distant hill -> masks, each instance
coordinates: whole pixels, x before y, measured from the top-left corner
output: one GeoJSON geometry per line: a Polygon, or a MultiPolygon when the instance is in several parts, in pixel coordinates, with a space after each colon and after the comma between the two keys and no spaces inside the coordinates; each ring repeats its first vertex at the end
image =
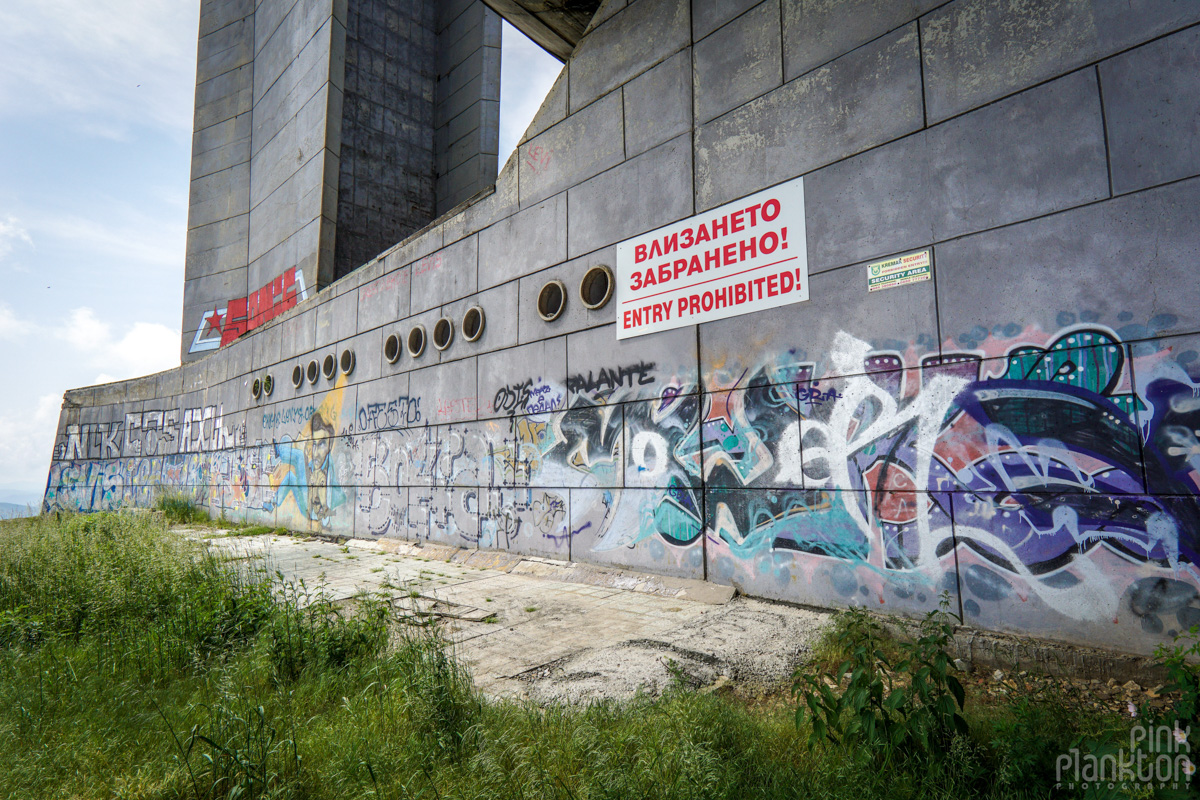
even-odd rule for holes
{"type": "Polygon", "coordinates": [[[31,508],[28,504],[20,504],[0,502],[0,519],[7,519],[27,516],[38,513],[38,509],[35,505],[31,508]]]}

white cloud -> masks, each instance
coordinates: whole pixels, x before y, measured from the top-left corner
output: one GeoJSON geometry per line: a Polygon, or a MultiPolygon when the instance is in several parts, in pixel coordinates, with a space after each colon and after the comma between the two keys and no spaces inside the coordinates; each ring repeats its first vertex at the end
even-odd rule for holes
{"type": "Polygon", "coordinates": [[[22,224],[14,217],[9,215],[0,220],[0,260],[3,260],[11,254],[19,242],[32,247],[33,240],[22,224]]]}
{"type": "Polygon", "coordinates": [[[0,429],[6,433],[0,437],[0,484],[33,492],[45,484],[62,398],[61,394],[48,394],[38,397],[31,405],[8,409],[8,413],[0,416],[0,429]]]}
{"type": "Polygon", "coordinates": [[[25,334],[25,324],[15,316],[11,309],[4,305],[0,305],[0,340],[4,340],[13,341],[25,334]]]}
{"type": "Polygon", "coordinates": [[[80,125],[94,135],[121,139],[129,126],[147,124],[183,132],[190,131],[192,118],[192,76],[195,66],[199,0],[51,0],[39,0],[35,3],[6,3],[0,6],[0,52],[5,53],[4,68],[0,73],[0,115],[8,116],[77,114],[84,119],[80,125]]]}
{"type": "Polygon", "coordinates": [[[502,37],[500,125],[499,145],[500,163],[505,163],[532,121],[562,68],[561,63],[514,27],[504,21],[502,37]]]}
{"type": "Polygon", "coordinates": [[[120,335],[115,335],[111,324],[99,319],[91,308],[84,307],[73,310],[65,322],[52,331],[53,335],[73,346],[78,357],[82,356],[90,366],[102,370],[94,382],[101,383],[128,379],[174,367],[179,364],[178,348],[179,332],[157,323],[136,322],[120,335]]]}

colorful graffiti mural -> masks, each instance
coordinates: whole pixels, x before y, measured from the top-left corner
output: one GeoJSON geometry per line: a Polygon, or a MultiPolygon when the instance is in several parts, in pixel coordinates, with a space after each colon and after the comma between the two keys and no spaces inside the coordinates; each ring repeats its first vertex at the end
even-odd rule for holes
{"type": "Polygon", "coordinates": [[[943,590],[952,593],[968,621],[992,629],[1061,632],[1066,619],[1087,642],[1142,650],[1199,620],[1200,387],[1169,343],[1128,345],[1111,328],[1073,323],[1049,335],[1015,326],[921,356],[917,348],[880,350],[843,332],[820,360],[780,352],[734,374],[714,367],[702,382],[657,363],[615,364],[555,383],[540,376],[520,377],[481,404],[495,419],[435,425],[421,415],[440,401],[419,392],[360,403],[344,377],[325,396],[230,415],[220,407],[149,412],[64,429],[45,499],[49,508],[90,510],[151,503],[156,486],[182,487],[215,512],[307,530],[417,539],[622,565],[734,584],[749,594],[817,604],[865,604],[913,614],[932,607],[943,590]]]}

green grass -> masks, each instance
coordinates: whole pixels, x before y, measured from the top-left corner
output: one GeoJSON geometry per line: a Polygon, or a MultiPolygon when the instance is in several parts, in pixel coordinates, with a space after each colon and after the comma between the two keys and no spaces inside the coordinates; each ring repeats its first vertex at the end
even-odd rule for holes
{"type": "Polygon", "coordinates": [[[1019,777],[1036,758],[1036,747],[1058,747],[1079,731],[1078,714],[1051,707],[989,710],[972,718],[975,738],[955,743],[956,751],[931,771],[903,763],[880,763],[875,754],[822,745],[810,751],[786,701],[749,705],[736,696],[692,692],[679,683],[661,697],[575,707],[486,701],[473,690],[469,675],[431,628],[397,622],[390,607],[365,597],[349,604],[330,603],[315,589],[215,558],[147,516],[39,517],[0,525],[0,797],[77,798],[537,798],[925,798],[1050,796],[1042,784],[995,779],[1000,764],[1019,777]],[[1022,736],[1032,738],[1017,751],[995,745],[1022,736]]]}

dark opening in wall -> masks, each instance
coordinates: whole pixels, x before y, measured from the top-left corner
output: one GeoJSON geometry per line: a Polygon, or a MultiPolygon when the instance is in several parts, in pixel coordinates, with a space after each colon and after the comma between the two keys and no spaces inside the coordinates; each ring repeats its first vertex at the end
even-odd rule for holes
{"type": "Polygon", "coordinates": [[[385,341],[384,350],[384,354],[385,358],[389,364],[394,364],[399,360],[401,353],[401,345],[399,336],[393,333],[389,335],[385,341]]]}
{"type": "Polygon", "coordinates": [[[557,319],[564,310],[566,302],[566,293],[564,284],[556,279],[545,283],[539,292],[537,303],[537,310],[540,317],[547,322],[557,319]]]}
{"type": "Polygon", "coordinates": [[[446,317],[442,317],[435,323],[433,331],[433,341],[435,348],[441,351],[447,349],[453,341],[454,331],[453,321],[446,317]]]}
{"type": "Polygon", "coordinates": [[[598,265],[589,269],[582,279],[580,286],[580,296],[584,306],[590,310],[595,310],[604,306],[609,300],[612,294],[614,283],[612,274],[607,266],[598,265]]]}
{"type": "Polygon", "coordinates": [[[465,312],[462,323],[462,330],[465,341],[470,342],[477,341],[481,336],[483,332],[485,322],[484,313],[481,307],[477,306],[472,306],[465,312]]]}
{"type": "Polygon", "coordinates": [[[407,348],[410,356],[414,358],[418,357],[424,352],[426,339],[425,334],[425,329],[423,325],[416,325],[409,331],[407,342],[407,348]]]}

